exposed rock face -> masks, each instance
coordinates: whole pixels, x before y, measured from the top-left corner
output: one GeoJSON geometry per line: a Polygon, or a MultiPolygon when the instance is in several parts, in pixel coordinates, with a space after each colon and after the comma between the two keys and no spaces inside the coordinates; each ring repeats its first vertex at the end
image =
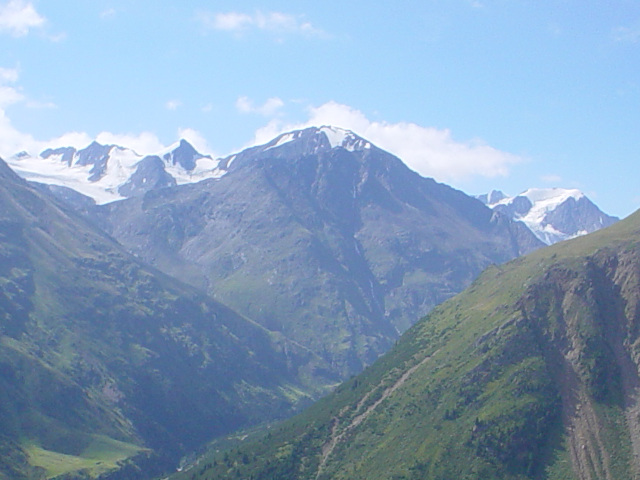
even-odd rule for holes
{"type": "Polygon", "coordinates": [[[105,228],[126,247],[162,270],[199,287],[270,330],[280,332],[324,358],[324,365],[308,366],[310,378],[318,371],[332,371],[337,381],[358,372],[383,352],[419,317],[469,284],[487,264],[501,263],[542,245],[525,226],[494,212],[463,193],[412,172],[398,159],[349,132],[327,127],[288,133],[265,145],[254,147],[219,162],[229,172],[219,179],[152,192],[137,198],[105,205],[100,213],[105,228]]]}
{"type": "Polygon", "coordinates": [[[522,299],[522,307],[529,320],[540,326],[545,340],[545,356],[552,371],[562,402],[562,418],[567,433],[568,447],[575,473],[580,480],[608,478],[618,478],[624,466],[617,457],[616,446],[607,436],[617,429],[601,409],[604,404],[614,405],[626,426],[616,434],[624,436],[624,442],[630,442],[633,461],[628,464],[630,478],[640,478],[640,416],[640,377],[640,346],[639,336],[640,318],[638,288],[640,284],[640,250],[636,248],[604,249],[587,258],[579,268],[556,267],[548,270],[542,279],[530,288],[522,299]]]}
{"type": "Polygon", "coordinates": [[[126,183],[119,187],[118,192],[125,197],[130,197],[143,194],[151,190],[174,186],[177,184],[176,180],[169,174],[165,171],[163,161],[157,156],[147,156],[138,163],[135,171],[131,176],[126,183]]]}
{"type": "Polygon", "coordinates": [[[162,157],[165,162],[175,166],[178,165],[188,172],[193,171],[197,165],[197,160],[204,158],[210,158],[207,156],[199,153],[190,143],[183,139],[181,139],[178,146],[174,149],[164,154],[162,157]]]}

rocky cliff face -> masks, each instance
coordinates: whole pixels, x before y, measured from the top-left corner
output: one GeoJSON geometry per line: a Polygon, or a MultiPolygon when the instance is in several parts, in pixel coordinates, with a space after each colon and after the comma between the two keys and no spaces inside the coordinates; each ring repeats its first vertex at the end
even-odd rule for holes
{"type": "Polygon", "coordinates": [[[632,249],[603,249],[585,260],[579,268],[553,267],[539,281],[529,289],[520,302],[527,320],[541,327],[546,361],[550,367],[561,401],[561,413],[567,440],[567,448],[576,477],[580,479],[619,478],[639,478],[640,464],[636,459],[640,453],[640,404],[638,396],[640,363],[639,320],[640,250],[636,247],[632,249]],[[622,460],[618,450],[625,447],[627,457],[622,460]]]}

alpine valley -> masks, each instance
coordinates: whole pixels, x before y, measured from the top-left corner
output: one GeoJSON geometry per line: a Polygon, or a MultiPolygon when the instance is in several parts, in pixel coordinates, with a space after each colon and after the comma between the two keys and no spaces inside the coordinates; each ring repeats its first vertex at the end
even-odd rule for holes
{"type": "Polygon", "coordinates": [[[595,234],[542,249],[554,240],[539,232],[564,232],[568,239],[616,221],[585,206],[579,191],[534,191],[513,199],[493,194],[479,200],[411,171],[401,160],[350,131],[326,126],[285,133],[270,142],[218,160],[199,153],[185,140],[155,155],[143,156],[117,145],[48,149],[35,156],[19,153],[0,166],[0,479],[148,479],[174,468],[181,456],[234,433],[286,417],[333,390],[331,394],[282,427],[271,428],[267,443],[243,432],[241,445],[221,454],[209,453],[176,478],[598,478],[635,478],[634,399],[635,340],[633,287],[636,283],[635,216],[595,234]],[[466,288],[488,268],[467,292],[438,306],[466,288]],[[571,232],[556,222],[560,218],[571,224],[571,232]]]}
{"type": "Polygon", "coordinates": [[[173,466],[180,456],[216,436],[260,422],[290,414],[305,397],[289,364],[306,361],[309,352],[270,332],[175,279],[169,277],[135,259],[116,242],[55,200],[30,186],[0,161],[0,453],[0,478],[9,480],[59,478],[140,478],[140,468],[145,467],[145,478],[173,466]]]}

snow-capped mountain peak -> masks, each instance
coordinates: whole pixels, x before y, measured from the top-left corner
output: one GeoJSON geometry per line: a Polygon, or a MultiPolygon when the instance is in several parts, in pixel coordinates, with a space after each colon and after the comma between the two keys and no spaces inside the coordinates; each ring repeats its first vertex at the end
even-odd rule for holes
{"type": "Polygon", "coordinates": [[[492,190],[486,194],[477,195],[476,198],[483,202],[486,205],[491,207],[507,197],[502,191],[498,190],[492,190]]]}
{"type": "Polygon", "coordinates": [[[212,159],[209,155],[200,154],[188,141],[181,139],[177,145],[162,156],[163,160],[170,165],[180,165],[185,171],[192,171],[196,168],[198,160],[205,158],[212,159]]]}
{"type": "Polygon", "coordinates": [[[7,161],[17,173],[28,180],[70,188],[94,199],[98,205],[143,193],[151,189],[185,183],[193,182],[212,177],[218,177],[225,173],[218,168],[218,161],[209,156],[198,153],[190,143],[183,139],[173,146],[155,155],[143,156],[130,149],[115,145],[103,145],[95,141],[86,147],[79,150],[73,147],[66,147],[44,150],[39,156],[15,155],[7,161]]]}
{"type": "Polygon", "coordinates": [[[94,141],[85,147],[79,149],[72,147],[49,148],[35,156],[24,153],[18,154],[8,159],[9,165],[22,177],[35,182],[69,188],[94,199],[98,205],[141,194],[152,189],[200,181],[209,178],[218,178],[226,173],[234,160],[257,156],[264,157],[313,154],[340,148],[353,152],[374,148],[372,144],[349,130],[331,126],[321,126],[285,133],[264,145],[251,148],[223,159],[215,159],[209,155],[199,153],[185,138],[168,147],[151,155],[141,155],[131,149],[115,145],[104,145],[94,141]]]}
{"type": "Polygon", "coordinates": [[[329,126],[324,126],[320,127],[311,127],[301,130],[294,131],[282,134],[260,148],[264,151],[275,149],[296,142],[302,144],[309,153],[315,153],[325,150],[330,150],[336,148],[343,148],[349,151],[359,151],[371,148],[371,143],[360,137],[351,131],[337,127],[329,126]]]}
{"type": "Polygon", "coordinates": [[[337,127],[327,126],[323,126],[318,129],[317,134],[324,134],[331,146],[331,148],[335,148],[342,147],[349,151],[360,151],[366,149],[371,148],[371,144],[351,131],[337,127]]]}
{"type": "Polygon", "coordinates": [[[601,212],[580,190],[574,189],[552,188],[532,188],[514,197],[509,197],[499,192],[494,191],[488,194],[477,197],[491,208],[512,218],[523,222],[531,229],[538,238],[547,244],[551,244],[589,233],[610,225],[619,219],[601,212]]]}
{"type": "Polygon", "coordinates": [[[352,152],[360,152],[375,148],[371,143],[349,130],[331,126],[323,126],[319,127],[310,127],[281,134],[272,140],[262,145],[251,147],[243,151],[220,160],[220,169],[230,169],[233,163],[233,169],[239,168],[248,162],[259,161],[267,161],[274,158],[296,157],[312,155],[337,149],[342,149],[352,152]]]}
{"type": "Polygon", "coordinates": [[[520,196],[526,197],[535,205],[537,205],[541,208],[553,209],[570,198],[572,198],[577,201],[585,196],[580,190],[574,189],[552,188],[531,188],[520,194],[520,196]]]}

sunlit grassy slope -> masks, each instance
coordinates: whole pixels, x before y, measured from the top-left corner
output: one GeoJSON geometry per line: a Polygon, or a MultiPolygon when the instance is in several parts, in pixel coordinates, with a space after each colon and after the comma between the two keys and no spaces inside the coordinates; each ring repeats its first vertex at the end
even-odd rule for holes
{"type": "Polygon", "coordinates": [[[640,214],[636,214],[606,230],[539,251],[506,264],[488,268],[470,288],[439,307],[408,331],[387,355],[302,414],[262,436],[250,437],[230,449],[206,455],[189,469],[175,476],[175,480],[190,479],[431,479],[518,479],[580,480],[640,478],[640,428],[637,396],[640,343],[640,214]]]}
{"type": "Polygon", "coordinates": [[[143,451],[140,447],[129,443],[121,442],[102,436],[94,436],[85,449],[77,455],[70,455],[43,449],[35,444],[27,445],[26,450],[31,464],[44,470],[47,478],[51,478],[77,471],[81,471],[92,477],[117,469],[119,463],[143,451]]]}

